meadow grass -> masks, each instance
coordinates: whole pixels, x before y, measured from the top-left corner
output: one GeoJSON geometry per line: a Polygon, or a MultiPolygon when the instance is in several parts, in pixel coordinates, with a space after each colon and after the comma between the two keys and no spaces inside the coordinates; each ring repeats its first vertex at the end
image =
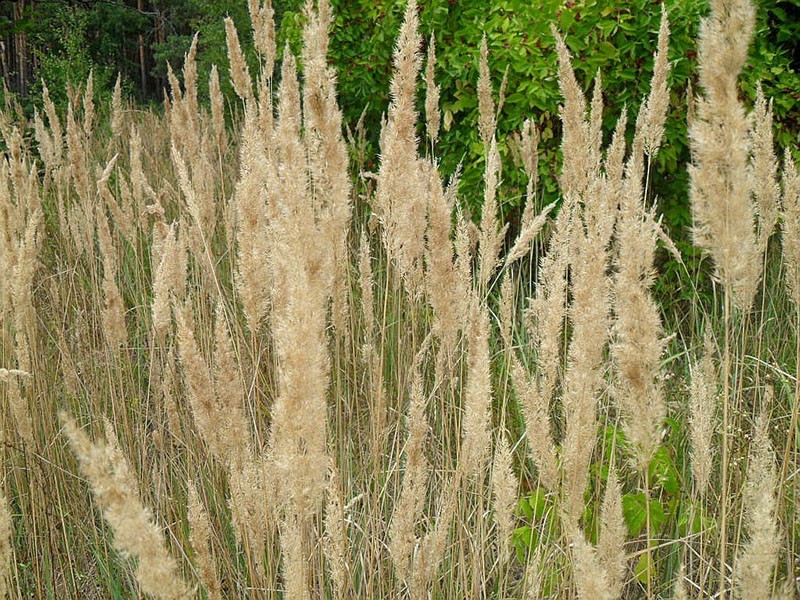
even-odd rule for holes
{"type": "Polygon", "coordinates": [[[409,0],[398,39],[377,173],[364,171],[363,127],[345,131],[327,51],[332,15],[327,1],[308,2],[302,54],[277,59],[270,1],[249,1],[260,65],[251,74],[231,20],[226,21],[231,80],[239,100],[226,107],[216,67],[209,74],[209,104],[197,98],[196,37],[160,111],[144,111],[125,103],[118,84],[109,106],[94,106],[92,79],[68,90],[69,106],[61,115],[44,89],[42,105],[29,120],[10,100],[0,115],[5,154],[0,164],[1,367],[0,597],[18,598],[640,598],[790,598],[798,595],[798,416],[800,412],[800,177],[788,151],[780,160],[772,139],[770,102],[760,94],[753,108],[741,102],[737,84],[753,29],[755,7],[747,0],[714,0],[700,31],[698,88],[688,114],[693,156],[689,169],[694,241],[705,257],[700,271],[689,271],[661,223],[649,183],[670,100],[669,20],[663,13],[648,95],[635,115],[621,108],[612,139],[603,136],[604,97],[600,75],[587,96],[572,70],[570,50],[554,28],[563,106],[559,203],[539,209],[536,114],[511,141],[497,137],[506,87],[494,84],[485,43],[477,50],[479,127],[485,161],[483,204],[475,220],[459,200],[458,174],[443,178],[436,154],[441,119],[434,37],[423,58],[416,1],[409,0]],[[680,265],[693,302],[688,310],[656,301],[652,291],[661,252],[680,265]],[[526,206],[513,238],[500,217],[504,170],[516,168],[528,174],[526,206]],[[516,143],[518,164],[503,164],[500,146],[516,143]]]}

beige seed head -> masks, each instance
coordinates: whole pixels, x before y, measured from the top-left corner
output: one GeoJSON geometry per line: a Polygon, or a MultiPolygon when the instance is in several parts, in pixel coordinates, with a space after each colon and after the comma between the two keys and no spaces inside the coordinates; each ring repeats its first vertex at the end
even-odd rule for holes
{"type": "Polygon", "coordinates": [[[754,437],[750,452],[744,496],[745,524],[749,539],[737,558],[735,566],[736,585],[742,600],[769,600],[772,596],[773,571],[777,565],[781,544],[776,518],[776,492],[777,480],[775,455],[769,437],[769,420],[766,413],[762,413],[757,420],[754,437]]]}
{"type": "Polygon", "coordinates": [[[479,77],[477,85],[477,91],[479,111],[479,123],[478,125],[480,137],[484,145],[485,151],[488,151],[490,144],[493,140],[496,127],[495,114],[495,109],[492,91],[492,86],[490,73],[488,65],[488,49],[486,35],[484,34],[482,38],[480,49],[479,70],[479,77]]]}
{"type": "Polygon", "coordinates": [[[786,148],[784,156],[782,178],[783,187],[782,198],[782,241],[783,261],[785,268],[785,278],[790,298],[796,306],[800,306],[800,174],[788,148],[786,148]]]}
{"type": "Polygon", "coordinates": [[[221,600],[221,584],[217,572],[211,547],[212,528],[209,515],[205,508],[195,485],[190,480],[188,488],[188,508],[187,513],[190,530],[190,540],[195,553],[195,558],[200,579],[210,600],[221,600]]]}
{"type": "Polygon", "coordinates": [[[236,94],[244,101],[252,101],[254,97],[253,93],[252,80],[239,42],[238,33],[232,20],[228,17],[225,18],[226,37],[228,56],[230,62],[231,78],[236,94]]]}
{"type": "Polygon", "coordinates": [[[441,120],[441,114],[439,106],[440,94],[440,89],[435,80],[436,57],[435,44],[435,36],[432,34],[429,42],[426,62],[425,77],[426,90],[425,103],[426,125],[428,137],[433,145],[438,139],[441,120]]]}
{"type": "Polygon", "coordinates": [[[189,586],[183,581],[177,562],[168,554],[163,533],[156,525],[150,511],[142,504],[129,466],[117,447],[92,441],[70,416],[62,412],[60,416],[63,429],[77,458],[82,472],[89,481],[95,498],[114,534],[114,544],[123,555],[137,559],[136,578],[142,592],[164,600],[188,599],[194,595],[189,586]]]}
{"type": "Polygon", "coordinates": [[[650,92],[644,106],[644,117],[642,121],[644,149],[648,156],[653,157],[657,152],[661,144],[669,101],[669,92],[667,78],[671,69],[668,58],[670,29],[665,6],[662,3],[662,15],[658,38],[657,50],[654,59],[654,67],[650,87],[650,92]]]}

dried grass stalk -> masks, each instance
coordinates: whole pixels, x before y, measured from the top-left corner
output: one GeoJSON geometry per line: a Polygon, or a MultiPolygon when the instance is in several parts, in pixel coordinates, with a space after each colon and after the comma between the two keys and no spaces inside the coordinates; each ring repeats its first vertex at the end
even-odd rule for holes
{"type": "Polygon", "coordinates": [[[350,566],[350,549],[347,534],[347,524],[345,518],[338,473],[333,461],[329,473],[327,492],[326,490],[327,501],[324,521],[325,533],[323,537],[323,546],[328,570],[333,586],[334,598],[348,598],[348,581],[350,566]]]}
{"type": "Polygon", "coordinates": [[[772,102],[767,102],[759,83],[754,109],[751,115],[750,132],[752,151],[749,168],[750,186],[753,193],[754,212],[758,216],[757,233],[757,245],[762,256],[766,253],[768,243],[777,223],[780,203],[780,188],[777,177],[778,163],[774,148],[773,135],[772,102]]]}
{"type": "Polygon", "coordinates": [[[268,78],[272,76],[276,55],[276,41],[274,17],[274,11],[271,0],[248,0],[248,7],[252,25],[254,42],[263,64],[262,68],[264,73],[268,78]]]}
{"type": "Polygon", "coordinates": [[[623,517],[621,487],[615,470],[612,466],[609,470],[606,489],[603,498],[601,509],[601,524],[597,548],[597,554],[599,563],[608,576],[609,588],[612,597],[617,598],[621,597],[626,575],[628,559],[624,547],[627,529],[623,517]]]}
{"type": "Polygon", "coordinates": [[[467,362],[467,381],[464,393],[464,409],[462,442],[459,460],[459,469],[468,476],[482,477],[491,443],[490,435],[492,396],[489,340],[490,326],[488,308],[474,293],[470,301],[469,320],[469,348],[467,362]]]}
{"type": "Polygon", "coordinates": [[[410,582],[415,548],[418,544],[417,523],[424,508],[430,467],[424,451],[428,430],[428,424],[425,412],[426,401],[418,357],[415,361],[412,375],[409,404],[407,411],[407,439],[403,450],[404,460],[404,473],[400,495],[395,505],[389,529],[389,550],[396,573],[401,580],[410,582]]]}
{"type": "Polygon", "coordinates": [[[381,137],[381,160],[374,202],[374,208],[383,226],[383,240],[392,263],[396,267],[409,294],[415,298],[422,292],[424,243],[425,239],[427,202],[426,179],[421,175],[417,147],[416,129],[417,113],[415,106],[416,85],[421,66],[420,48],[422,39],[418,31],[419,23],[416,0],[410,0],[407,5],[393,59],[394,71],[390,86],[391,101],[381,137]]]}
{"type": "Polygon", "coordinates": [[[633,446],[638,468],[644,472],[661,441],[661,427],[666,414],[660,365],[665,346],[659,308],[648,291],[655,281],[653,261],[656,248],[657,226],[653,214],[646,212],[638,200],[631,203],[624,200],[617,226],[617,253],[615,262],[617,267],[613,285],[613,298],[615,312],[614,339],[611,347],[617,378],[614,394],[625,416],[625,427],[633,446]]]}
{"type": "Polygon", "coordinates": [[[435,42],[435,37],[432,33],[428,45],[425,74],[425,85],[426,91],[425,102],[426,130],[431,144],[435,144],[438,139],[441,122],[441,114],[439,106],[440,94],[440,88],[435,80],[436,57],[435,42]]]}
{"type": "Polygon", "coordinates": [[[668,76],[671,69],[668,58],[668,48],[670,33],[669,23],[665,5],[662,4],[662,15],[658,38],[657,49],[654,59],[654,67],[650,87],[650,92],[643,108],[642,129],[644,151],[650,157],[654,157],[660,147],[663,137],[664,127],[669,101],[668,76]]]}
{"type": "Polygon", "coordinates": [[[479,232],[478,281],[481,290],[486,291],[489,283],[496,270],[499,263],[499,255],[509,223],[500,226],[497,215],[498,208],[497,197],[501,167],[500,156],[496,141],[493,138],[487,146],[487,157],[484,178],[485,185],[479,232]]]}
{"type": "Polygon", "coordinates": [[[513,469],[513,459],[512,452],[504,432],[499,431],[497,439],[490,483],[494,509],[494,516],[497,526],[497,536],[500,560],[503,564],[510,558],[511,538],[514,527],[514,513],[518,498],[518,489],[519,483],[513,469]]]}
{"type": "Polygon", "coordinates": [[[755,21],[755,10],[750,0],[715,1],[711,3],[712,13],[701,24],[699,46],[699,82],[704,94],[697,99],[696,117],[690,130],[693,164],[689,167],[694,238],[697,245],[709,251],[714,259],[717,276],[739,310],[746,310],[750,307],[760,273],[760,257],[754,231],[755,219],[748,178],[748,159],[750,152],[747,117],[743,105],[739,102],[737,80],[746,59],[755,21]]]}
{"type": "Polygon", "coordinates": [[[252,101],[254,97],[253,91],[252,80],[239,42],[238,33],[232,20],[226,16],[225,21],[226,36],[228,57],[230,62],[231,78],[236,94],[244,101],[252,101]]]}
{"type": "Polygon", "coordinates": [[[785,270],[785,279],[790,298],[796,307],[800,307],[800,174],[788,148],[786,148],[784,158],[782,176],[783,191],[782,196],[782,251],[785,270]]]}
{"type": "Polygon", "coordinates": [[[692,471],[695,491],[700,498],[704,497],[709,486],[713,465],[713,438],[717,425],[716,413],[718,400],[718,378],[713,359],[713,348],[710,335],[707,331],[704,346],[704,354],[701,360],[693,366],[691,373],[691,387],[689,411],[690,437],[691,443],[692,471]]]}
{"type": "Polygon", "coordinates": [[[0,598],[4,599],[9,596],[13,588],[14,567],[13,520],[8,506],[8,502],[4,493],[0,493],[0,598]]]}
{"type": "Polygon", "coordinates": [[[82,472],[88,479],[93,491],[95,499],[114,533],[114,546],[125,556],[137,559],[136,579],[143,593],[165,600],[187,599],[193,596],[193,592],[181,577],[178,565],[167,551],[163,533],[156,525],[150,512],[142,503],[127,461],[111,444],[93,442],[71,417],[62,412],[60,418],[64,431],[77,458],[82,472]]]}
{"type": "Polygon", "coordinates": [[[744,495],[745,527],[749,534],[749,539],[737,558],[735,568],[737,589],[742,600],[769,600],[772,596],[772,587],[773,573],[777,563],[781,545],[781,539],[778,533],[776,514],[777,503],[776,498],[777,480],[775,455],[769,437],[769,420],[766,414],[761,414],[757,420],[753,442],[751,447],[744,495]]]}
{"type": "Polygon", "coordinates": [[[601,565],[596,550],[584,537],[583,533],[578,532],[573,539],[572,547],[573,569],[578,598],[582,600],[615,600],[619,596],[615,596],[609,581],[608,575],[601,565]]]}
{"type": "Polygon", "coordinates": [[[195,485],[190,481],[188,488],[188,520],[190,528],[190,541],[195,553],[198,573],[201,581],[210,600],[221,600],[221,583],[218,576],[211,545],[212,528],[209,515],[205,508],[195,485]]]}

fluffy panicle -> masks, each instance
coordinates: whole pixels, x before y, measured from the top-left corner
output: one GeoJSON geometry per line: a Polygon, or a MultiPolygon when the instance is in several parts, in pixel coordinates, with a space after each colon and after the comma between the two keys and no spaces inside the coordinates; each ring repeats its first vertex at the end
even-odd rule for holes
{"type": "Polygon", "coordinates": [[[499,305],[497,310],[499,323],[500,336],[503,343],[503,350],[507,353],[513,352],[514,338],[514,329],[516,313],[516,300],[518,284],[511,273],[505,272],[501,278],[499,305]]]}
{"type": "Polygon", "coordinates": [[[783,260],[785,268],[785,279],[790,297],[796,306],[800,307],[800,174],[788,148],[786,148],[782,176],[783,187],[782,200],[782,240],[783,260]]]}
{"type": "Polygon", "coordinates": [[[446,555],[448,537],[457,505],[457,497],[459,490],[460,480],[457,473],[446,486],[445,490],[441,494],[435,523],[419,542],[414,567],[411,589],[411,598],[423,600],[429,597],[429,586],[434,579],[446,555]]]}
{"type": "Polygon", "coordinates": [[[518,235],[512,247],[506,256],[504,268],[508,269],[513,263],[527,255],[530,251],[531,245],[539,233],[547,222],[548,216],[555,206],[554,202],[542,209],[542,212],[535,216],[531,215],[530,219],[527,223],[523,223],[523,228],[518,235]]]}
{"type": "Polygon", "coordinates": [[[554,394],[561,361],[561,339],[565,323],[567,307],[567,274],[570,258],[569,242],[573,226],[572,207],[566,205],[561,208],[555,222],[548,252],[541,262],[535,296],[530,302],[528,331],[536,356],[536,368],[533,376],[528,376],[519,360],[515,360],[512,369],[512,379],[516,392],[521,397],[529,447],[543,484],[553,491],[558,490],[558,473],[550,417],[550,404],[554,394]]]}
{"type": "Polygon", "coordinates": [[[8,387],[8,401],[14,421],[16,426],[17,432],[27,446],[33,447],[34,443],[34,436],[33,423],[30,410],[23,396],[23,389],[18,380],[18,379],[31,376],[26,372],[14,369],[9,370],[5,369],[0,369],[0,380],[5,381],[8,387]]]}
{"type": "Polygon", "coordinates": [[[437,171],[433,165],[428,165],[429,177],[428,218],[429,222],[426,239],[425,284],[427,300],[433,309],[433,331],[442,341],[445,348],[449,351],[454,347],[461,319],[466,311],[468,290],[462,286],[462,279],[458,276],[452,239],[452,200],[442,188],[442,183],[437,171]]]}
{"type": "Polygon", "coordinates": [[[467,381],[464,396],[463,436],[459,467],[466,475],[480,477],[483,473],[491,440],[490,435],[492,395],[489,339],[490,327],[488,308],[473,292],[469,307],[469,340],[467,381]]]}
{"type": "Polygon", "coordinates": [[[130,132],[130,179],[134,200],[136,204],[136,213],[140,220],[140,225],[146,215],[145,208],[145,196],[155,197],[155,193],[152,189],[149,184],[143,168],[142,157],[142,147],[141,136],[138,129],[132,125],[130,132]]]}
{"type": "Polygon", "coordinates": [[[280,521],[280,530],[283,564],[283,575],[285,591],[284,596],[289,600],[310,600],[308,585],[308,562],[304,546],[304,536],[302,527],[295,516],[289,515],[280,521]]]}
{"type": "Polygon", "coordinates": [[[704,354],[701,360],[693,366],[691,373],[691,387],[689,412],[692,467],[695,492],[702,498],[708,489],[713,467],[713,435],[717,427],[716,418],[716,407],[718,399],[718,380],[713,358],[713,349],[710,335],[707,331],[705,339],[704,354]]]}
{"type": "Polygon", "coordinates": [[[89,481],[95,498],[114,534],[114,544],[122,554],[137,559],[136,578],[142,592],[164,600],[188,599],[194,595],[182,579],[177,563],[168,553],[163,533],[156,525],[150,512],[141,502],[138,490],[133,487],[134,479],[127,461],[110,445],[92,442],[84,431],[64,412],[60,416],[64,431],[77,458],[82,472],[89,481]]]}
{"type": "Polygon", "coordinates": [[[603,106],[602,77],[599,70],[593,82],[593,89],[589,119],[587,125],[588,139],[590,146],[589,150],[592,162],[599,165],[602,157],[603,130],[602,132],[603,114],[603,106]]]}
{"type": "Polygon", "coordinates": [[[328,475],[327,498],[324,523],[325,531],[323,542],[325,550],[326,562],[333,585],[335,598],[347,598],[347,582],[350,550],[347,537],[347,524],[345,518],[338,473],[333,462],[328,475]]]}
{"type": "Polygon", "coordinates": [[[592,165],[590,135],[586,119],[587,109],[585,97],[576,79],[571,63],[571,56],[561,36],[553,29],[559,61],[559,86],[565,102],[559,111],[563,124],[562,151],[564,156],[560,185],[566,197],[573,197],[586,191],[598,165],[592,165]]]}
{"type": "Polygon", "coordinates": [[[37,209],[34,213],[28,216],[28,220],[21,231],[16,251],[16,263],[12,271],[11,292],[15,330],[15,340],[18,363],[21,370],[31,372],[32,353],[36,350],[36,313],[33,301],[33,289],[34,279],[38,262],[39,231],[43,220],[43,213],[41,209],[37,209]]]}
{"type": "Polygon", "coordinates": [[[200,129],[197,82],[198,77],[196,59],[198,40],[198,35],[196,32],[192,40],[189,51],[185,54],[184,59],[183,71],[185,94],[184,93],[185,108],[187,115],[187,121],[194,129],[194,133],[198,134],[200,129]]]}
{"type": "Polygon", "coordinates": [[[596,550],[584,537],[583,532],[577,532],[572,543],[573,570],[577,591],[577,597],[581,600],[616,600],[617,596],[614,595],[608,576],[601,564],[596,550]]]}
{"type": "Polygon", "coordinates": [[[97,189],[98,195],[109,212],[116,231],[120,233],[127,242],[135,244],[136,240],[136,228],[135,219],[129,197],[125,198],[125,189],[127,185],[124,178],[120,178],[120,202],[118,202],[108,184],[109,180],[120,155],[115,154],[108,163],[97,181],[97,189]]]}
{"type": "Polygon", "coordinates": [[[213,375],[199,349],[190,323],[192,319],[190,304],[186,303],[183,312],[178,313],[178,338],[180,355],[189,394],[189,403],[198,429],[215,457],[232,470],[236,470],[247,461],[252,453],[249,441],[249,430],[244,410],[244,390],[225,314],[221,307],[217,308],[215,328],[214,368],[213,375]]]}
{"type": "Polygon", "coordinates": [[[409,293],[415,296],[421,291],[425,228],[426,224],[426,179],[420,173],[420,166],[417,151],[415,93],[417,80],[421,66],[419,25],[416,0],[409,0],[393,58],[394,71],[390,86],[391,99],[387,120],[381,135],[381,161],[374,203],[374,207],[383,225],[383,237],[390,259],[397,269],[409,293]]]}
{"type": "Polygon", "coordinates": [[[642,124],[644,151],[651,157],[655,156],[661,144],[669,101],[669,92],[667,79],[671,68],[668,59],[670,28],[665,6],[662,3],[662,16],[659,32],[657,49],[654,60],[654,66],[649,95],[645,103],[642,124]]]}
{"type": "Polygon", "coordinates": [[[737,559],[735,567],[736,581],[740,596],[743,600],[768,600],[772,598],[771,585],[773,572],[777,564],[782,540],[778,534],[776,515],[776,501],[777,481],[775,456],[769,437],[769,420],[766,414],[761,414],[756,424],[755,433],[751,448],[744,494],[745,526],[750,537],[737,559]]]}
{"type": "Polygon", "coordinates": [[[572,336],[569,344],[562,402],[564,406],[566,429],[563,445],[563,469],[565,482],[566,514],[575,520],[583,513],[583,496],[587,485],[588,469],[596,437],[598,392],[602,383],[600,375],[609,329],[609,283],[606,275],[608,263],[606,250],[593,235],[588,235],[580,225],[573,229],[572,298],[569,315],[572,326],[572,336]]]}
{"type": "Polygon", "coordinates": [[[57,165],[55,155],[54,143],[51,135],[44,123],[38,108],[34,108],[34,135],[38,146],[38,150],[44,164],[47,173],[50,174],[57,169],[57,165]]]}
{"type": "Polygon", "coordinates": [[[84,119],[82,125],[84,134],[87,139],[91,138],[94,122],[94,100],[93,71],[90,70],[85,86],[82,104],[83,104],[84,119]]]}
{"type": "Polygon", "coordinates": [[[408,433],[403,451],[404,459],[404,473],[400,495],[395,504],[389,529],[389,549],[395,569],[399,578],[405,581],[410,579],[414,550],[418,540],[416,530],[417,521],[423,510],[427,491],[427,484],[430,468],[424,452],[428,429],[428,424],[425,412],[426,400],[420,368],[420,357],[415,360],[412,375],[409,401],[406,420],[408,433]]]}
{"type": "Polygon", "coordinates": [[[509,558],[511,546],[511,538],[514,527],[514,511],[518,497],[518,487],[519,483],[513,469],[513,459],[512,452],[504,432],[500,431],[498,435],[492,468],[491,482],[490,486],[493,500],[494,516],[497,526],[497,536],[500,553],[500,560],[504,562],[509,558]]]}
{"type": "Polygon", "coordinates": [[[274,485],[267,485],[269,478],[264,459],[250,455],[244,463],[230,470],[230,501],[231,521],[237,541],[244,545],[253,560],[260,561],[263,555],[268,528],[271,524],[276,501],[274,485]]]}
{"type": "Polygon", "coordinates": [[[64,139],[62,125],[55,106],[49,95],[49,91],[46,85],[43,85],[42,96],[42,100],[45,111],[48,118],[48,124],[52,135],[54,156],[56,162],[54,166],[60,166],[62,160],[64,139]]]}
{"type": "Polygon", "coordinates": [[[754,232],[755,215],[751,201],[747,167],[750,150],[747,119],[743,105],[739,102],[737,80],[746,58],[755,20],[755,12],[750,0],[734,0],[728,3],[718,0],[712,3],[712,13],[701,23],[699,48],[699,80],[703,93],[697,102],[697,114],[690,131],[693,163],[689,168],[695,243],[711,253],[718,277],[738,308],[744,310],[750,307],[760,273],[760,259],[754,232]]]}
{"type": "Polygon", "coordinates": [[[496,142],[493,138],[488,146],[488,150],[484,178],[485,187],[481,215],[479,235],[478,276],[479,288],[485,292],[490,281],[496,270],[499,260],[499,255],[509,223],[500,226],[497,215],[498,206],[497,197],[501,168],[500,157],[496,142]]]}
{"type": "Polygon", "coordinates": [[[216,65],[212,65],[209,77],[209,92],[214,133],[215,142],[221,153],[224,148],[226,143],[224,108],[224,98],[221,90],[218,70],[216,65]]]}
{"type": "Polygon", "coordinates": [[[346,331],[347,311],[347,269],[349,261],[347,242],[352,208],[350,198],[350,177],[348,169],[348,150],[342,131],[343,116],[336,99],[335,72],[327,63],[327,52],[332,15],[326,0],[321,0],[316,11],[311,11],[311,3],[307,4],[308,21],[304,33],[303,67],[304,71],[303,102],[304,135],[311,177],[310,188],[313,192],[313,200],[319,229],[325,240],[322,244],[331,251],[331,267],[325,271],[329,278],[324,287],[333,290],[333,324],[339,333],[346,331]]]}
{"type": "Polygon", "coordinates": [[[429,41],[425,73],[426,94],[425,99],[426,131],[431,144],[435,144],[438,139],[441,121],[441,114],[439,105],[440,95],[440,88],[435,80],[436,59],[435,42],[435,36],[432,34],[429,41]]]}
{"type": "MultiPolygon", "coordinates": [[[[539,133],[538,129],[531,119],[526,119],[521,130],[521,155],[526,174],[528,179],[526,187],[526,206],[525,210],[527,215],[529,211],[532,213],[535,199],[535,193],[539,175],[538,170],[538,155],[539,133]]],[[[529,220],[523,218],[523,222],[529,220]]]]}
{"type": "Polygon", "coordinates": [[[79,202],[67,208],[70,232],[75,248],[80,252],[89,252],[91,257],[93,250],[93,230],[92,225],[93,221],[91,209],[93,200],[90,189],[86,150],[88,146],[85,137],[76,120],[73,108],[69,104],[67,114],[67,154],[69,161],[69,172],[79,198],[79,202]]]}
{"type": "Polygon", "coordinates": [[[608,577],[609,590],[613,598],[621,598],[627,567],[627,558],[624,547],[626,535],[626,526],[623,518],[622,497],[620,485],[613,466],[609,471],[607,484],[601,508],[601,524],[597,548],[598,561],[608,577]]]}
{"type": "Polygon", "coordinates": [[[217,306],[214,325],[215,340],[214,353],[214,390],[219,402],[221,413],[217,420],[217,427],[230,442],[228,453],[228,459],[233,468],[245,461],[254,453],[250,439],[248,421],[245,412],[245,384],[234,346],[227,315],[221,303],[217,306]]]}
{"type": "Polygon", "coordinates": [[[253,37],[256,48],[261,57],[263,65],[263,71],[267,77],[271,77],[274,70],[275,59],[276,55],[276,42],[274,16],[274,11],[271,0],[265,0],[262,4],[262,0],[248,0],[248,7],[253,30],[253,37]]]}
{"type": "Polygon", "coordinates": [[[107,218],[104,210],[100,209],[97,213],[97,227],[100,250],[103,263],[103,281],[102,285],[104,300],[101,316],[104,332],[109,348],[115,350],[127,344],[128,337],[124,315],[125,309],[123,299],[116,282],[117,272],[117,265],[116,252],[109,229],[107,218]]]}
{"type": "Polygon", "coordinates": [[[480,137],[484,145],[484,149],[488,152],[490,144],[494,137],[496,127],[495,110],[490,73],[488,63],[488,48],[485,33],[481,41],[479,67],[479,78],[477,84],[477,91],[479,110],[479,121],[478,125],[480,137]]]}
{"type": "Polygon", "coordinates": [[[645,212],[637,202],[630,206],[623,202],[617,228],[616,272],[613,285],[615,320],[613,328],[614,337],[611,349],[617,376],[615,395],[624,415],[626,430],[632,443],[639,468],[645,470],[661,440],[661,428],[666,412],[661,381],[660,363],[665,348],[659,308],[648,291],[654,281],[653,259],[656,247],[657,225],[652,214],[645,212]]]}
{"type": "Polygon", "coordinates": [[[177,312],[178,337],[180,357],[188,392],[189,405],[197,428],[212,454],[225,465],[230,455],[231,445],[236,442],[229,437],[231,432],[223,431],[217,420],[225,417],[222,405],[214,392],[213,381],[210,370],[198,346],[192,326],[191,304],[187,303],[181,312],[177,312]]]}
{"type": "Polygon", "coordinates": [[[326,395],[329,379],[329,362],[325,332],[330,275],[330,253],[316,222],[315,208],[308,191],[306,154],[301,137],[300,95],[295,62],[286,51],[279,93],[277,131],[277,169],[271,171],[269,213],[271,218],[268,231],[272,265],[273,337],[278,370],[278,385],[270,437],[278,485],[287,508],[305,524],[321,507],[327,476],[327,416],[326,395]]]}
{"type": "Polygon", "coordinates": [[[686,579],[685,566],[682,564],[673,585],[672,600],[689,600],[689,596],[686,588],[685,579],[686,579]]]}
{"type": "Polygon", "coordinates": [[[190,481],[188,489],[188,508],[187,513],[190,530],[190,538],[192,547],[195,553],[196,568],[200,579],[210,600],[221,600],[221,584],[217,572],[211,548],[212,525],[208,513],[204,507],[196,486],[190,481]]]}
{"type": "Polygon", "coordinates": [[[267,171],[269,160],[255,116],[250,110],[246,113],[240,148],[240,172],[236,187],[236,228],[235,232],[238,252],[236,283],[236,288],[241,299],[248,326],[252,333],[257,332],[268,308],[270,277],[270,267],[268,246],[265,185],[268,177],[267,171]]]}
{"type": "MultiPolygon", "coordinates": [[[[184,295],[187,267],[187,259],[185,245],[177,230],[177,226],[174,222],[167,231],[161,243],[160,252],[153,252],[153,257],[157,264],[153,278],[153,294],[152,315],[153,331],[157,341],[162,342],[171,325],[175,302],[181,302],[184,295]]],[[[153,241],[154,247],[159,239],[158,235],[154,235],[153,241]]]]}
{"type": "MultiPolygon", "coordinates": [[[[626,165],[625,160],[626,147],[625,132],[628,120],[627,110],[623,108],[622,112],[616,124],[611,143],[606,152],[606,157],[604,165],[606,185],[611,186],[614,190],[614,195],[619,196],[623,195],[624,178],[626,165]]],[[[641,180],[628,177],[628,181],[633,185],[640,188],[641,184],[641,180]]],[[[641,197],[641,194],[638,189],[636,196],[641,197]]]]}
{"type": "Polygon", "coordinates": [[[521,402],[526,428],[526,436],[531,457],[538,470],[539,478],[543,485],[552,491],[558,490],[558,470],[549,406],[539,387],[540,383],[537,375],[529,376],[519,360],[514,356],[512,364],[512,380],[515,391],[521,402]]]}
{"type": "Polygon", "coordinates": [[[767,101],[759,84],[753,112],[751,116],[750,135],[752,143],[752,154],[749,167],[750,185],[753,192],[754,209],[758,218],[757,241],[759,252],[763,256],[767,249],[768,242],[777,224],[780,200],[780,188],[777,178],[778,162],[774,150],[773,137],[772,102],[767,101]]]}
{"type": "Polygon", "coordinates": [[[231,79],[236,93],[243,101],[252,101],[254,96],[251,76],[242,52],[236,28],[232,20],[226,16],[225,22],[227,49],[230,66],[231,79]]]}
{"type": "Polygon", "coordinates": [[[119,138],[123,134],[124,130],[123,111],[121,89],[121,75],[118,75],[113,92],[111,103],[111,126],[112,134],[115,138],[119,138]]]}

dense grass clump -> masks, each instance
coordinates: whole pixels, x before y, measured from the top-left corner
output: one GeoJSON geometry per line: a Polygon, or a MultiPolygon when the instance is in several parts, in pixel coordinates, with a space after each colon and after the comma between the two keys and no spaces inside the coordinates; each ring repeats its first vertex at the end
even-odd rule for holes
{"type": "Polygon", "coordinates": [[[345,138],[327,47],[332,15],[326,0],[308,6],[302,54],[277,63],[271,7],[249,2],[262,70],[250,73],[231,20],[226,23],[232,82],[240,101],[234,127],[228,129],[217,70],[209,73],[210,107],[197,101],[196,39],[160,113],[133,111],[116,91],[106,116],[95,113],[91,81],[70,91],[69,110],[60,116],[48,96],[30,124],[7,106],[0,121],[6,152],[0,164],[2,347],[2,495],[0,503],[0,593],[11,597],[564,598],[704,597],[789,598],[798,594],[798,415],[800,411],[800,177],[792,160],[775,156],[769,101],[760,95],[752,109],[740,103],[737,86],[756,16],[749,0],[713,0],[699,37],[699,82],[688,118],[694,156],[689,170],[695,242],[712,267],[683,277],[695,296],[690,312],[659,304],[652,293],[658,252],[680,254],[662,228],[648,188],[651,164],[660,147],[669,99],[669,16],[662,14],[649,95],[636,116],[623,112],[610,141],[602,138],[603,87],[599,75],[587,99],[561,35],[553,28],[560,73],[563,163],[558,204],[536,209],[537,131],[533,114],[519,135],[520,158],[529,179],[526,208],[514,237],[497,215],[504,184],[496,130],[504,92],[494,93],[486,44],[479,49],[479,132],[485,158],[482,213],[474,222],[459,202],[457,177],[444,182],[436,153],[440,122],[435,44],[422,56],[416,1],[409,1],[398,39],[378,171],[351,173],[359,140],[345,138]],[[696,293],[711,272],[713,296],[696,293]],[[416,98],[424,64],[426,99],[416,98]]]}

